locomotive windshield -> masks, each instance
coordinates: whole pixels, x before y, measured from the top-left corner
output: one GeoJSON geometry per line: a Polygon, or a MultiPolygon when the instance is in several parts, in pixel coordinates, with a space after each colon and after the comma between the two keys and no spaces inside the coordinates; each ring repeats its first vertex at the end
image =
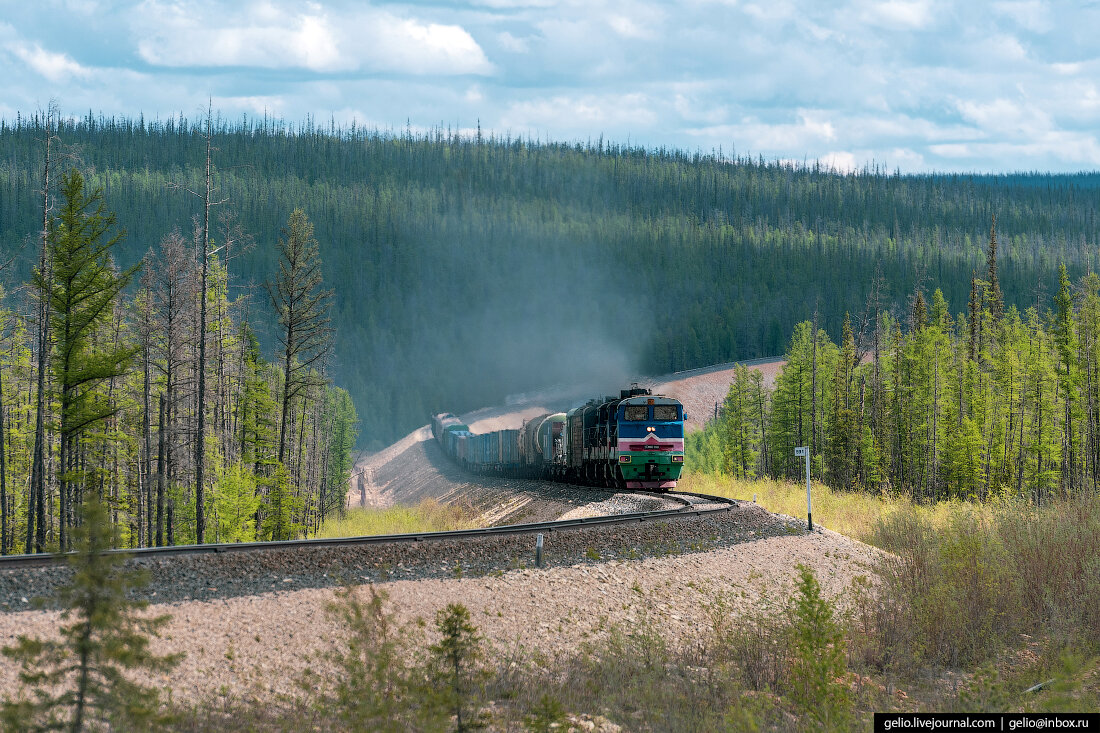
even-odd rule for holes
{"type": "Polygon", "coordinates": [[[678,417],[678,410],[676,405],[654,405],[654,420],[676,420],[678,417]]]}
{"type": "Polygon", "coordinates": [[[629,405],[625,407],[625,420],[630,421],[645,421],[648,416],[648,406],[644,405],[629,405]]]}

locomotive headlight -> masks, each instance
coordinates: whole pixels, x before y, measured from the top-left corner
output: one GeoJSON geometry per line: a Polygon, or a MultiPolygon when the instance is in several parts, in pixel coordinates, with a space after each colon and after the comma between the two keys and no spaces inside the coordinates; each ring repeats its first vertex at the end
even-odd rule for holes
{"type": "Polygon", "coordinates": [[[671,458],[672,462],[677,463],[683,463],[684,461],[684,456],[682,455],[673,455],[671,458]]]}
{"type": "Polygon", "coordinates": [[[619,463],[624,464],[631,462],[631,455],[619,455],[619,463]]]}
{"type": "Polygon", "coordinates": [[[648,431],[646,432],[655,432],[655,427],[653,426],[647,426],[646,430],[648,431]]]}

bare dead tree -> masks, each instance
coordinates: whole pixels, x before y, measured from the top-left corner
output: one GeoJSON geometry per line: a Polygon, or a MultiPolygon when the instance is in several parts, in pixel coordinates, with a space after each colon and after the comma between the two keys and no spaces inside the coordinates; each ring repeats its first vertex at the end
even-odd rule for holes
{"type": "MultiPolygon", "coordinates": [[[[38,351],[37,368],[36,425],[32,464],[32,471],[28,497],[26,552],[42,552],[45,545],[46,464],[45,460],[46,426],[46,376],[50,341],[49,326],[49,303],[47,297],[40,297],[38,305],[38,351]]],[[[49,227],[51,212],[50,190],[55,137],[53,130],[59,113],[56,103],[51,102],[44,114],[44,149],[42,191],[42,225],[39,271],[47,283],[50,278],[50,262],[48,249],[49,227]]]]}
{"type": "Polygon", "coordinates": [[[276,283],[268,289],[281,326],[280,340],[284,348],[284,377],[279,437],[278,461],[285,465],[288,421],[291,402],[303,391],[321,380],[313,368],[327,353],[331,345],[332,330],[329,312],[333,290],[322,289],[322,274],[317,242],[313,235],[313,226],[300,208],[291,213],[280,242],[280,272],[276,283]]]}
{"type": "Polygon", "coordinates": [[[194,274],[196,265],[184,239],[176,230],[162,238],[157,257],[150,251],[147,255],[142,282],[150,291],[152,329],[151,350],[156,357],[155,362],[165,377],[164,397],[165,401],[162,431],[167,434],[162,437],[164,455],[160,463],[163,477],[158,479],[158,501],[157,536],[163,537],[163,497],[159,496],[165,482],[170,483],[175,479],[176,459],[172,435],[180,398],[180,382],[187,363],[185,328],[189,310],[193,306],[194,274]]]}
{"type": "Polygon", "coordinates": [[[206,333],[207,329],[206,308],[206,295],[210,250],[210,211],[212,207],[225,203],[228,199],[213,201],[212,130],[212,102],[208,102],[205,130],[205,185],[202,192],[196,192],[179,183],[169,184],[172,188],[192,194],[202,200],[201,229],[199,240],[200,295],[199,300],[199,331],[198,335],[199,353],[197,364],[197,402],[196,413],[197,423],[194,455],[195,471],[196,523],[196,538],[198,543],[204,543],[205,527],[204,494],[205,434],[205,413],[206,333]]]}

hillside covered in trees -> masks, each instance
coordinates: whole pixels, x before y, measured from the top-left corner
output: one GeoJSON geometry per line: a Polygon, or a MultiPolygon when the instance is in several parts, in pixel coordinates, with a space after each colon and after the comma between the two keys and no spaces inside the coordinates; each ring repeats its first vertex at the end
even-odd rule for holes
{"type": "MultiPolygon", "coordinates": [[[[873,169],[843,175],[819,168],[711,154],[639,149],[598,140],[572,145],[435,130],[426,134],[244,119],[214,122],[212,175],[218,202],[212,222],[225,212],[257,246],[228,250],[230,298],[253,292],[251,309],[267,307],[255,286],[275,276],[279,225],[299,206],[314,223],[327,286],[334,288],[335,349],[325,373],[347,387],[362,418],[361,445],[379,447],[424,422],[429,413],[499,403],[506,395],[556,383],[610,380],[783,352],[791,328],[818,310],[820,327],[839,339],[845,312],[862,313],[876,281],[876,308],[903,313],[915,288],[937,282],[952,309],[966,303],[972,271],[983,272],[989,221],[996,212],[1000,237],[1001,284],[1006,304],[1025,308],[1065,260],[1072,278],[1084,271],[1095,242],[1098,175],[904,176],[873,169]]],[[[128,268],[173,229],[189,238],[198,203],[172,184],[199,191],[205,175],[204,126],[195,120],[102,119],[91,116],[61,124],[57,138],[83,167],[128,235],[118,244],[117,263],[128,268]]],[[[8,282],[27,277],[35,260],[34,233],[41,229],[41,131],[33,118],[0,122],[0,251],[17,258],[8,282]]],[[[273,351],[276,329],[254,326],[262,348],[273,351]]],[[[229,240],[220,224],[212,224],[214,247],[229,240]]]]}

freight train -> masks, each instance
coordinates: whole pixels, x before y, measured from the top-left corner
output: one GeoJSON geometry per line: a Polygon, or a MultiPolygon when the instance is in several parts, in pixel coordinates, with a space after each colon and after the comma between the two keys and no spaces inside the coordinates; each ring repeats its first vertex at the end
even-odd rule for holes
{"type": "Polygon", "coordinates": [[[674,489],[684,466],[683,406],[675,399],[651,393],[649,389],[635,387],[620,392],[620,396],[592,400],[565,413],[544,414],[525,422],[522,428],[475,434],[453,414],[443,413],[432,416],[432,433],[446,454],[467,470],[485,474],[535,478],[623,489],[665,490],[674,489]]]}

